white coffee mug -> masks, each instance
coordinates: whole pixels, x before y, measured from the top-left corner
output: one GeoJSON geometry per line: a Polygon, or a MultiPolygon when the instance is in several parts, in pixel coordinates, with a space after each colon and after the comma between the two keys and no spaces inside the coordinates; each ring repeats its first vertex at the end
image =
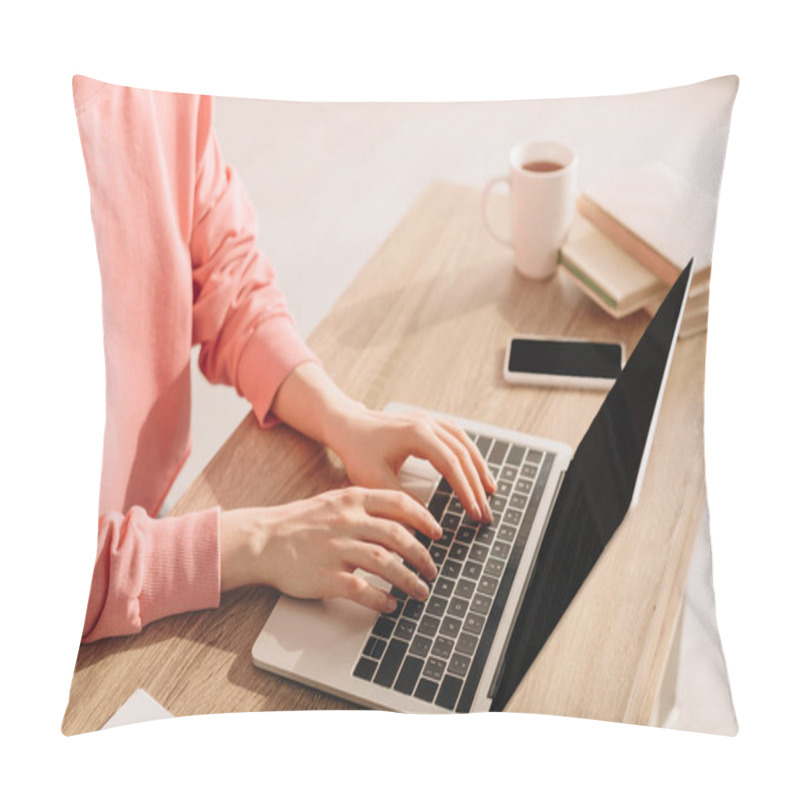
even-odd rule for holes
{"type": "Polygon", "coordinates": [[[573,217],[576,198],[577,156],[567,145],[557,142],[534,141],[517,144],[511,151],[509,176],[496,177],[488,183],[483,192],[482,205],[483,219],[489,232],[500,242],[514,249],[516,267],[521,274],[529,278],[546,279],[553,275],[558,265],[558,252],[564,242],[573,217]],[[511,239],[504,238],[492,228],[486,211],[488,197],[494,186],[502,182],[509,183],[511,239]]]}

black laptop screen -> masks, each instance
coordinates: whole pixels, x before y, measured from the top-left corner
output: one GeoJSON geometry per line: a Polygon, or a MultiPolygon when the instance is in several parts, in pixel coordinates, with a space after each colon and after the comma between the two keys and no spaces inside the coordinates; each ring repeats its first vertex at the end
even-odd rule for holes
{"type": "Polygon", "coordinates": [[[493,700],[492,710],[502,709],[511,696],[623,519],[631,503],[651,430],[654,425],[662,383],[665,379],[673,343],[679,325],[691,271],[691,264],[684,269],[647,328],[582,440],[566,473],[540,546],[539,554],[506,653],[505,662],[493,700]]]}

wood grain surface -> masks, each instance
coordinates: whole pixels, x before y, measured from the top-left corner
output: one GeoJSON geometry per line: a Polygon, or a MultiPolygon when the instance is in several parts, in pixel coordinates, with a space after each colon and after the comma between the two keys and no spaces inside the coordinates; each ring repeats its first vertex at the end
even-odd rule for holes
{"type": "MultiPolygon", "coordinates": [[[[481,225],[479,190],[436,183],[422,196],[308,339],[333,378],[352,396],[375,408],[399,401],[560,440],[576,447],[604,398],[604,392],[507,386],[502,380],[502,357],[508,336],[517,333],[620,340],[630,354],[650,318],[641,312],[618,322],[604,313],[561,273],[546,282],[527,281],[514,271],[512,253],[489,236],[481,225]]],[[[681,606],[691,551],[706,500],[703,446],[703,390],[706,338],[704,334],[678,341],[639,505],[625,519],[510,702],[507,710],[651,724],[681,606]]],[[[278,595],[266,587],[252,587],[223,595],[220,609],[184,614],[150,624],[141,634],[81,646],[62,729],[66,735],[99,729],[136,688],[142,687],[174,715],[266,710],[355,708],[351,704],[255,669],[249,652],[278,595]]],[[[283,426],[263,431],[249,414],[173,509],[173,515],[213,506],[271,505],[306,497],[347,483],[340,464],[330,451],[283,426]]],[[[503,214],[506,200],[495,196],[491,214],[503,214]]]]}

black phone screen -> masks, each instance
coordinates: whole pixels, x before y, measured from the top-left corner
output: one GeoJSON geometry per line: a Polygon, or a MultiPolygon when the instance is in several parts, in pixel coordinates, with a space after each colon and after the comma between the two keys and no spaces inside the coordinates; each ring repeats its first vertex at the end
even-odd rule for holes
{"type": "Polygon", "coordinates": [[[621,347],[617,344],[574,341],[512,339],[508,368],[510,372],[611,379],[616,379],[621,371],[621,347]]]}

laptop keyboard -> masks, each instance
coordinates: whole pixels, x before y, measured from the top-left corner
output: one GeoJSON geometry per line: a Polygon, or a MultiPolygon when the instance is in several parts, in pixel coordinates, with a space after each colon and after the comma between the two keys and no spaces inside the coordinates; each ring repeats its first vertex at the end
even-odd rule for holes
{"type": "Polygon", "coordinates": [[[395,612],[379,616],[352,671],[354,676],[452,711],[469,710],[521,558],[555,455],[492,438],[469,434],[483,455],[497,483],[497,491],[489,499],[494,521],[485,526],[471,520],[446,481],[442,479],[427,507],[443,528],[443,538],[434,542],[418,532],[416,537],[429,551],[438,571],[427,601],[417,601],[395,587],[390,592],[399,601],[395,612]]]}

